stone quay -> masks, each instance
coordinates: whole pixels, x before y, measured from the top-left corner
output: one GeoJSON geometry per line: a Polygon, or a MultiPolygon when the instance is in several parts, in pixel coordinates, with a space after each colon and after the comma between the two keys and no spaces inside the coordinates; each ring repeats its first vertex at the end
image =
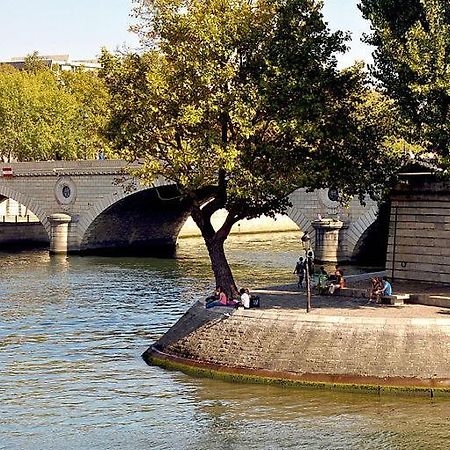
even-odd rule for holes
{"type": "MultiPolygon", "coordinates": [[[[204,376],[239,382],[247,382],[362,392],[419,395],[431,397],[450,397],[450,308],[412,304],[381,305],[370,302],[364,290],[354,286],[336,296],[313,296],[313,311],[305,313],[305,296],[292,285],[258,291],[262,307],[248,310],[223,307],[205,308],[203,301],[196,302],[174,326],[143,354],[147,363],[199,376],[204,376]]],[[[438,296],[446,298],[450,307],[450,289],[438,296]]],[[[421,293],[418,298],[433,297],[433,292],[421,293]]]]}

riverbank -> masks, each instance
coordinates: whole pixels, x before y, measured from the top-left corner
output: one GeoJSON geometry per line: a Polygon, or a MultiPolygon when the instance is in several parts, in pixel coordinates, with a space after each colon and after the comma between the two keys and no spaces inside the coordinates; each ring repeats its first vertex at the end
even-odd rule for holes
{"type": "MultiPolygon", "coordinates": [[[[259,290],[261,308],[248,310],[217,307],[206,310],[201,301],[194,304],[180,320],[144,354],[144,359],[150,363],[196,375],[207,376],[228,380],[369,392],[380,394],[387,392],[430,396],[450,396],[450,309],[416,304],[396,305],[380,305],[369,302],[367,298],[339,296],[313,296],[313,309],[308,315],[305,311],[305,295],[292,285],[259,290]]],[[[365,281],[353,282],[362,285],[365,281]]]]}

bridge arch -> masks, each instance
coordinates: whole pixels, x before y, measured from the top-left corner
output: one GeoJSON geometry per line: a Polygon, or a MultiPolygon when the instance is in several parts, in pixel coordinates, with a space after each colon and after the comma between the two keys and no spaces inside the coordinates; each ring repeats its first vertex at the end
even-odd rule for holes
{"type": "Polygon", "coordinates": [[[315,233],[312,224],[311,218],[309,217],[301,210],[299,205],[294,203],[292,206],[287,209],[286,213],[291,220],[296,223],[299,228],[302,232],[307,232],[311,239],[311,245],[314,245],[315,239],[315,233]]]}
{"type": "Polygon", "coordinates": [[[357,241],[352,248],[352,259],[364,263],[380,265],[384,265],[386,260],[386,256],[389,233],[390,209],[390,203],[385,203],[380,206],[379,211],[376,212],[375,217],[369,225],[367,220],[366,225],[367,225],[363,232],[360,233],[357,241]]]}
{"type": "Polygon", "coordinates": [[[14,190],[7,186],[0,184],[0,198],[3,197],[9,198],[23,205],[32,212],[37,217],[47,233],[50,239],[51,226],[48,218],[48,214],[45,209],[40,206],[36,200],[25,194],[14,190]]]}
{"type": "Polygon", "coordinates": [[[179,231],[190,213],[190,207],[187,201],[181,198],[174,185],[164,185],[156,187],[140,189],[134,192],[121,195],[112,195],[104,199],[102,203],[94,208],[89,222],[87,216],[80,228],[80,252],[85,253],[109,253],[154,254],[169,254],[174,252],[179,231]],[[94,212],[98,212],[95,216],[94,212]]]}
{"type": "Polygon", "coordinates": [[[350,256],[351,254],[351,260],[355,260],[358,259],[362,244],[366,238],[370,234],[370,230],[377,218],[377,214],[378,208],[377,204],[373,204],[357,221],[350,223],[349,227],[347,231],[346,241],[347,251],[350,256]]]}

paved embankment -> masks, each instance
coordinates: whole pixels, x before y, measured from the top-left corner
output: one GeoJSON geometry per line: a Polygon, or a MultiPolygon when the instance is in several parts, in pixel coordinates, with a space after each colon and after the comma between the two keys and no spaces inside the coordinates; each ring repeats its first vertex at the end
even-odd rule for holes
{"type": "Polygon", "coordinates": [[[338,297],[313,297],[314,310],[308,314],[304,310],[304,296],[293,289],[261,291],[262,308],[248,310],[217,307],[207,310],[202,303],[196,303],[165,336],[146,352],[145,357],[149,362],[198,374],[246,381],[292,384],[381,392],[388,391],[401,391],[435,396],[450,395],[450,310],[419,305],[388,306],[371,304],[365,299],[338,297]]]}

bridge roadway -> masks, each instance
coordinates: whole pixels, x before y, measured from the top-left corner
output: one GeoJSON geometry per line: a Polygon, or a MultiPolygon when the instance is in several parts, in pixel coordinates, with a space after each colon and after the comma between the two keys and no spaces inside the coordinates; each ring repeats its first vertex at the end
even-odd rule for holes
{"type": "MultiPolygon", "coordinates": [[[[65,161],[2,163],[0,174],[0,201],[10,198],[23,205],[38,218],[43,228],[42,235],[47,238],[52,253],[72,253],[125,252],[146,254],[157,251],[174,251],[180,229],[190,214],[189,206],[177,196],[175,186],[162,179],[157,180],[152,187],[143,186],[126,172],[127,162],[119,160],[89,160],[85,161],[65,161]],[[12,177],[9,173],[8,167],[12,169],[12,177]]],[[[364,207],[355,198],[346,209],[330,198],[328,190],[320,190],[308,193],[302,188],[290,195],[292,207],[286,212],[301,230],[309,231],[319,256],[324,256],[324,260],[349,260],[354,257],[375,221],[377,214],[377,204],[369,200],[364,207]]]]}

